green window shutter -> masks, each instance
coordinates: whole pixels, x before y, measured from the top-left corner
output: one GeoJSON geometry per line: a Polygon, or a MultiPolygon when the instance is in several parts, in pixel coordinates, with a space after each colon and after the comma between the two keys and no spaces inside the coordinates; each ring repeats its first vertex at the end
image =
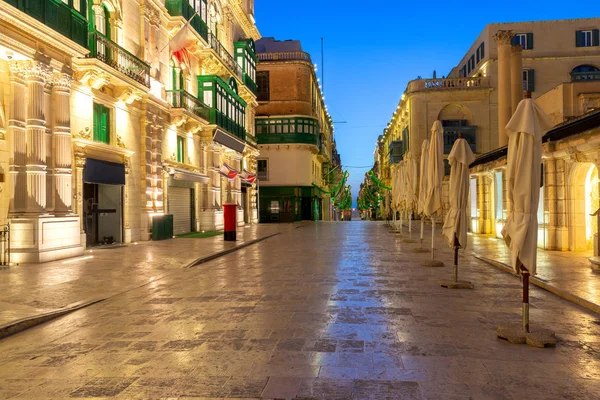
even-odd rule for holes
{"type": "Polygon", "coordinates": [[[527,50],[530,50],[534,48],[533,43],[533,33],[527,33],[527,50]]]}
{"type": "Polygon", "coordinates": [[[528,71],[527,69],[528,80],[527,91],[533,93],[535,89],[535,74],[533,69],[529,69],[528,71]]]}
{"type": "Polygon", "coordinates": [[[99,110],[100,105],[95,103],[93,105],[93,141],[98,141],[100,128],[100,108],[99,110]]]}
{"type": "Polygon", "coordinates": [[[593,31],[592,29],[592,45],[595,46],[599,46],[600,38],[600,32],[598,29],[594,29],[593,31]]]}
{"type": "Polygon", "coordinates": [[[177,162],[183,163],[184,161],[184,138],[180,136],[177,136],[177,162]]]}
{"type": "Polygon", "coordinates": [[[583,31],[576,31],[576,47],[583,47],[583,31]]]}
{"type": "Polygon", "coordinates": [[[110,13],[106,6],[103,6],[103,8],[105,19],[105,36],[109,39],[111,39],[111,35],[110,18],[110,13]]]}
{"type": "Polygon", "coordinates": [[[109,112],[108,108],[104,107],[105,106],[100,106],[102,110],[100,114],[100,124],[99,141],[104,143],[109,144],[110,140],[110,123],[109,112]]]}

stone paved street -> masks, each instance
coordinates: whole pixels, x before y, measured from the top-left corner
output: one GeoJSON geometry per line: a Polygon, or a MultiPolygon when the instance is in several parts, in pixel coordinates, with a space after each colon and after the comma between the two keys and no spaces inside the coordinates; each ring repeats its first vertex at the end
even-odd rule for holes
{"type": "Polygon", "coordinates": [[[0,398],[52,399],[71,398],[159,399],[166,398],[226,399],[231,398],[272,399],[600,399],[600,318],[535,287],[531,291],[531,325],[553,328],[560,340],[556,348],[541,349],[499,341],[494,335],[497,324],[520,321],[521,287],[515,278],[472,257],[468,251],[460,255],[461,277],[475,283],[474,291],[454,291],[438,287],[438,279],[451,277],[451,250],[440,243],[438,257],[446,262],[446,268],[421,268],[418,263],[429,256],[409,251],[417,245],[407,244],[378,222],[300,224],[280,235],[191,269],[174,269],[163,278],[0,341],[0,398]]]}

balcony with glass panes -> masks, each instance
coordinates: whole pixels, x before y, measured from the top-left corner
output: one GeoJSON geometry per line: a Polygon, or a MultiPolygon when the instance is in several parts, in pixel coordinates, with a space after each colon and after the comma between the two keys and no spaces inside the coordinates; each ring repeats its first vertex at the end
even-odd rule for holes
{"type": "Polygon", "coordinates": [[[245,118],[245,109],[247,104],[239,95],[236,81],[232,76],[227,83],[221,77],[214,75],[209,75],[205,76],[198,76],[198,98],[210,108],[210,123],[218,126],[232,135],[242,140],[246,141],[245,118]]]}
{"type": "Polygon", "coordinates": [[[235,60],[242,69],[243,81],[244,84],[255,96],[257,92],[256,75],[256,67],[258,60],[256,53],[254,41],[250,39],[234,42],[235,52],[235,60]]]}
{"type": "Polygon", "coordinates": [[[310,144],[321,148],[320,132],[318,120],[313,118],[299,117],[285,117],[279,118],[275,117],[267,118],[256,117],[255,122],[255,128],[258,144],[310,144]]]}
{"type": "Polygon", "coordinates": [[[87,0],[3,0],[7,3],[27,14],[50,28],[80,45],[87,48],[88,44],[88,23],[86,19],[87,11],[87,0]]]}

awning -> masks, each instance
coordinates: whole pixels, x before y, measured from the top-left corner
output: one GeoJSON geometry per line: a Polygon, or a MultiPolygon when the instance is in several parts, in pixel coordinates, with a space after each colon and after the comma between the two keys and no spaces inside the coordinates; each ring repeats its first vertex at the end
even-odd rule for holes
{"type": "Polygon", "coordinates": [[[175,168],[171,168],[168,173],[176,180],[188,181],[193,182],[203,183],[204,184],[209,183],[210,180],[208,176],[195,172],[183,170],[175,168]]]}
{"type": "Polygon", "coordinates": [[[214,141],[223,145],[239,153],[243,153],[245,147],[245,143],[239,139],[235,138],[232,136],[219,129],[215,129],[215,134],[213,138],[214,141]]]}
{"type": "Polygon", "coordinates": [[[84,168],[83,175],[83,181],[89,183],[103,184],[124,185],[125,183],[125,165],[101,160],[87,158],[84,168]]]}

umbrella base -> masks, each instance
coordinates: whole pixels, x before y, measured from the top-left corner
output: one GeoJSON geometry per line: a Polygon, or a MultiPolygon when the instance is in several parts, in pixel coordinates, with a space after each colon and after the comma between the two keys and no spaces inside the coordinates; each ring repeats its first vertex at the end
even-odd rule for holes
{"type": "Polygon", "coordinates": [[[425,261],[422,261],[420,264],[421,266],[426,267],[443,267],[444,265],[445,264],[441,261],[435,260],[429,260],[425,261]]]}
{"type": "Polygon", "coordinates": [[[428,249],[420,247],[421,248],[416,248],[412,249],[412,252],[417,253],[429,253],[430,251],[430,249],[428,249]]]}
{"type": "Polygon", "coordinates": [[[513,344],[527,344],[534,347],[544,348],[545,347],[552,347],[556,346],[557,340],[554,332],[547,329],[536,329],[528,333],[524,331],[521,324],[514,324],[512,325],[500,325],[497,330],[497,337],[508,341],[513,344]]]}
{"type": "Polygon", "coordinates": [[[451,289],[473,289],[474,285],[470,282],[466,281],[440,280],[439,283],[441,287],[443,287],[451,289]]]}

